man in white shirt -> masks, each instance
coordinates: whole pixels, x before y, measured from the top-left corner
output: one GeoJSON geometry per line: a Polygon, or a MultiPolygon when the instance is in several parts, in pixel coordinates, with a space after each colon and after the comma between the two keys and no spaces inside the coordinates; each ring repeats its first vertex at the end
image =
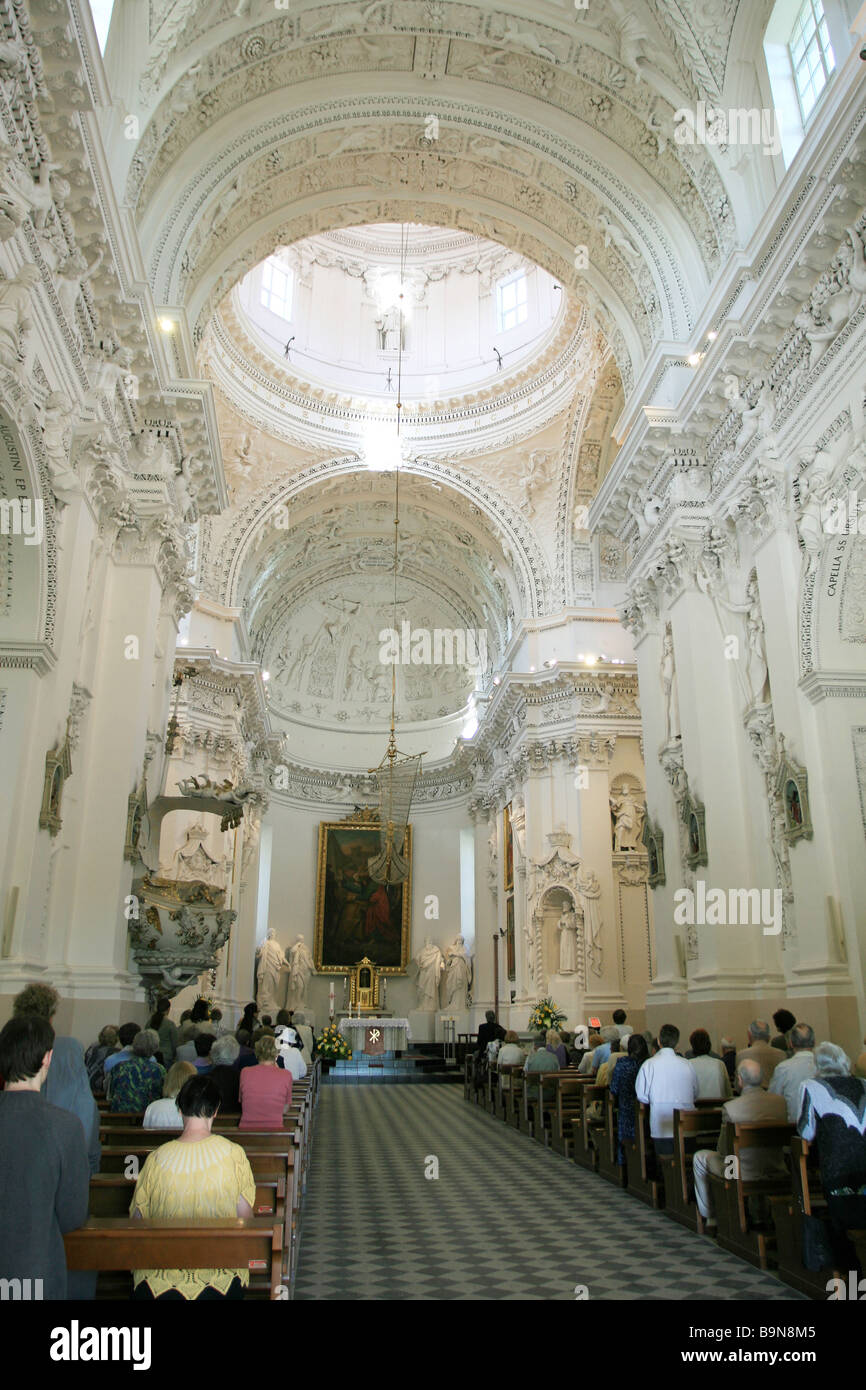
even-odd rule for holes
{"type": "Polygon", "coordinates": [[[669,1154],[673,1152],[673,1112],[675,1108],[687,1109],[694,1108],[698,1090],[698,1080],[694,1070],[686,1059],[678,1056],[674,1050],[679,1042],[679,1031],[674,1025],[666,1024],[660,1029],[658,1037],[659,1051],[642,1065],[635,1082],[635,1095],[639,1102],[650,1104],[650,1130],[657,1154],[669,1154]]]}
{"type": "Polygon", "coordinates": [[[803,1084],[816,1076],[816,1067],[814,1053],[814,1030],[807,1024],[798,1022],[788,1035],[793,1054],[790,1059],[780,1062],[773,1071],[768,1089],[770,1093],[780,1095],[786,1100],[788,1122],[796,1124],[799,1118],[803,1084]]]}

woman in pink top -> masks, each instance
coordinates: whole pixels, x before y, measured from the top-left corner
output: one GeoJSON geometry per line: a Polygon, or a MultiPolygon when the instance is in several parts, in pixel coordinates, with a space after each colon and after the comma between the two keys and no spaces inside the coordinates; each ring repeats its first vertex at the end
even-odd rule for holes
{"type": "Polygon", "coordinates": [[[276,1066],[277,1046],[274,1036],[266,1035],[254,1045],[258,1065],[244,1068],[240,1073],[239,1094],[241,1109],[240,1130],[282,1129],[284,1122],[284,1114],[291,1104],[292,1088],[292,1074],[276,1066]]]}

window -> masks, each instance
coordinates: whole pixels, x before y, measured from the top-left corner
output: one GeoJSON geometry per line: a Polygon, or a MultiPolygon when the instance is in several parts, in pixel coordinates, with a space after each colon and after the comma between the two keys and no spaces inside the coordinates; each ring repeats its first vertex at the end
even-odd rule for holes
{"type": "Polygon", "coordinates": [[[502,332],[510,330],[525,322],[528,316],[528,287],[526,274],[522,272],[518,275],[497,284],[497,329],[502,332]]]}
{"type": "Polygon", "coordinates": [[[803,120],[808,119],[835,68],[835,59],[822,0],[805,0],[798,14],[788,44],[788,48],[803,120]]]}
{"type": "Polygon", "coordinates": [[[291,270],[275,259],[269,258],[265,262],[263,267],[260,294],[260,304],[285,320],[291,320],[292,306],[293,276],[291,270]]]}

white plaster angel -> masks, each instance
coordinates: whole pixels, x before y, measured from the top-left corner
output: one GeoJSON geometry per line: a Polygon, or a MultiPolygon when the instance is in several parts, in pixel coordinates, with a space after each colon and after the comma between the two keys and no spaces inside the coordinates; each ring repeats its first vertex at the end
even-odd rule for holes
{"type": "Polygon", "coordinates": [[[766,703],[769,696],[767,656],[762,615],[756,575],[752,572],[746,590],[745,602],[740,603],[731,602],[718,595],[718,603],[728,611],[745,615],[748,651],[747,666],[747,681],[752,700],[759,704],[766,703]]]}
{"type": "Polygon", "coordinates": [[[53,492],[63,501],[78,488],[78,477],[70,461],[70,432],[77,412],[63,392],[53,391],[47,397],[42,413],[43,444],[53,492]]]}
{"type": "Polygon", "coordinates": [[[798,475],[799,500],[795,508],[796,525],[805,555],[807,576],[817,570],[826,540],[826,533],[824,528],[825,510],[831,487],[832,466],[826,456],[813,449],[802,454],[802,461],[810,466],[798,475]]]}
{"type": "Polygon", "coordinates": [[[597,219],[599,225],[602,230],[605,248],[613,245],[622,256],[630,268],[634,269],[641,260],[641,254],[634,243],[618,223],[604,210],[600,210],[597,219]]]}
{"type": "Polygon", "coordinates": [[[663,650],[661,666],[661,677],[665,701],[666,719],[666,743],[679,739],[681,735],[677,680],[672,636],[669,628],[666,628],[663,641],[663,650]]]}
{"type": "Polygon", "coordinates": [[[24,378],[29,370],[32,347],[32,337],[33,323],[31,315],[32,295],[42,279],[36,265],[26,262],[11,279],[0,282],[0,364],[24,378]]]}

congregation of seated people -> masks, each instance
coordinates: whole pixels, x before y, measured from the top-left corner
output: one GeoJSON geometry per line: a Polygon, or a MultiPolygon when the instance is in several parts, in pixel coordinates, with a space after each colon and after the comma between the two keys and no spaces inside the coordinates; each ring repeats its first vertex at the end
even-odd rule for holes
{"type": "MultiPolygon", "coordinates": [[[[679,1028],[665,1023],[657,1033],[634,1033],[623,1010],[615,1011],[612,1023],[589,1032],[586,1048],[575,1048],[570,1032],[552,1030],[536,1035],[525,1048],[516,1031],[505,1032],[489,1012],[483,1042],[490,1060],[500,1068],[502,1092],[511,1090],[511,1068],[521,1067],[525,1076],[568,1070],[609,1091],[616,1103],[617,1163],[626,1164],[624,1145],[635,1142],[636,1100],[647,1106],[652,1149],[662,1159],[674,1151],[674,1111],[693,1111],[698,1102],[720,1106],[721,1124],[716,1149],[698,1149],[693,1158],[695,1200],[707,1232],[715,1231],[711,1176],[722,1176],[734,1151],[734,1126],[754,1122],[793,1126],[800,1137],[815,1147],[829,1225],[829,1242],[840,1268],[856,1262],[845,1230],[866,1228],[866,1046],[853,1064],[843,1049],[828,1041],[816,1045],[813,1027],[782,1008],[769,1021],[756,1018],[748,1028],[744,1047],[723,1036],[716,1053],[708,1029],[695,1028],[682,1048],[679,1028]]],[[[787,1177],[790,1162],[777,1147],[746,1149],[741,1160],[744,1182],[787,1177]]],[[[601,1119],[604,1101],[592,1099],[585,1108],[589,1123],[601,1119]]]]}
{"type": "MultiPolygon", "coordinates": [[[[161,998],[147,1024],[106,1024],[86,1050],[73,1037],[57,1036],[52,1023],[61,999],[52,985],[27,985],[13,1001],[13,1016],[0,1033],[0,1162],[5,1178],[0,1195],[0,1227],[4,1232],[0,1261],[0,1279],[41,1278],[44,1299],[94,1298],[97,1273],[66,1269],[63,1236],[88,1219],[91,1177],[100,1172],[100,1107],[147,1130],[177,1129],[179,1136],[149,1153],[135,1183],[130,1208],[132,1217],[186,1217],[190,1220],[252,1215],[256,1184],[244,1149],[225,1135],[210,1132],[217,1114],[237,1115],[239,1131],[282,1130],[292,1099],[293,1082],[306,1075],[316,1043],[303,1015],[279,1014],[276,1028],[250,1004],[235,1034],[222,1026],[222,1014],[201,999],[175,1023],[170,1017],[170,1000],[161,998]],[[192,1143],[196,1144],[196,1163],[187,1161],[192,1143]]],[[[247,1270],[133,1270],[135,1299],[241,1298],[250,1276],[247,1270]]]]}

